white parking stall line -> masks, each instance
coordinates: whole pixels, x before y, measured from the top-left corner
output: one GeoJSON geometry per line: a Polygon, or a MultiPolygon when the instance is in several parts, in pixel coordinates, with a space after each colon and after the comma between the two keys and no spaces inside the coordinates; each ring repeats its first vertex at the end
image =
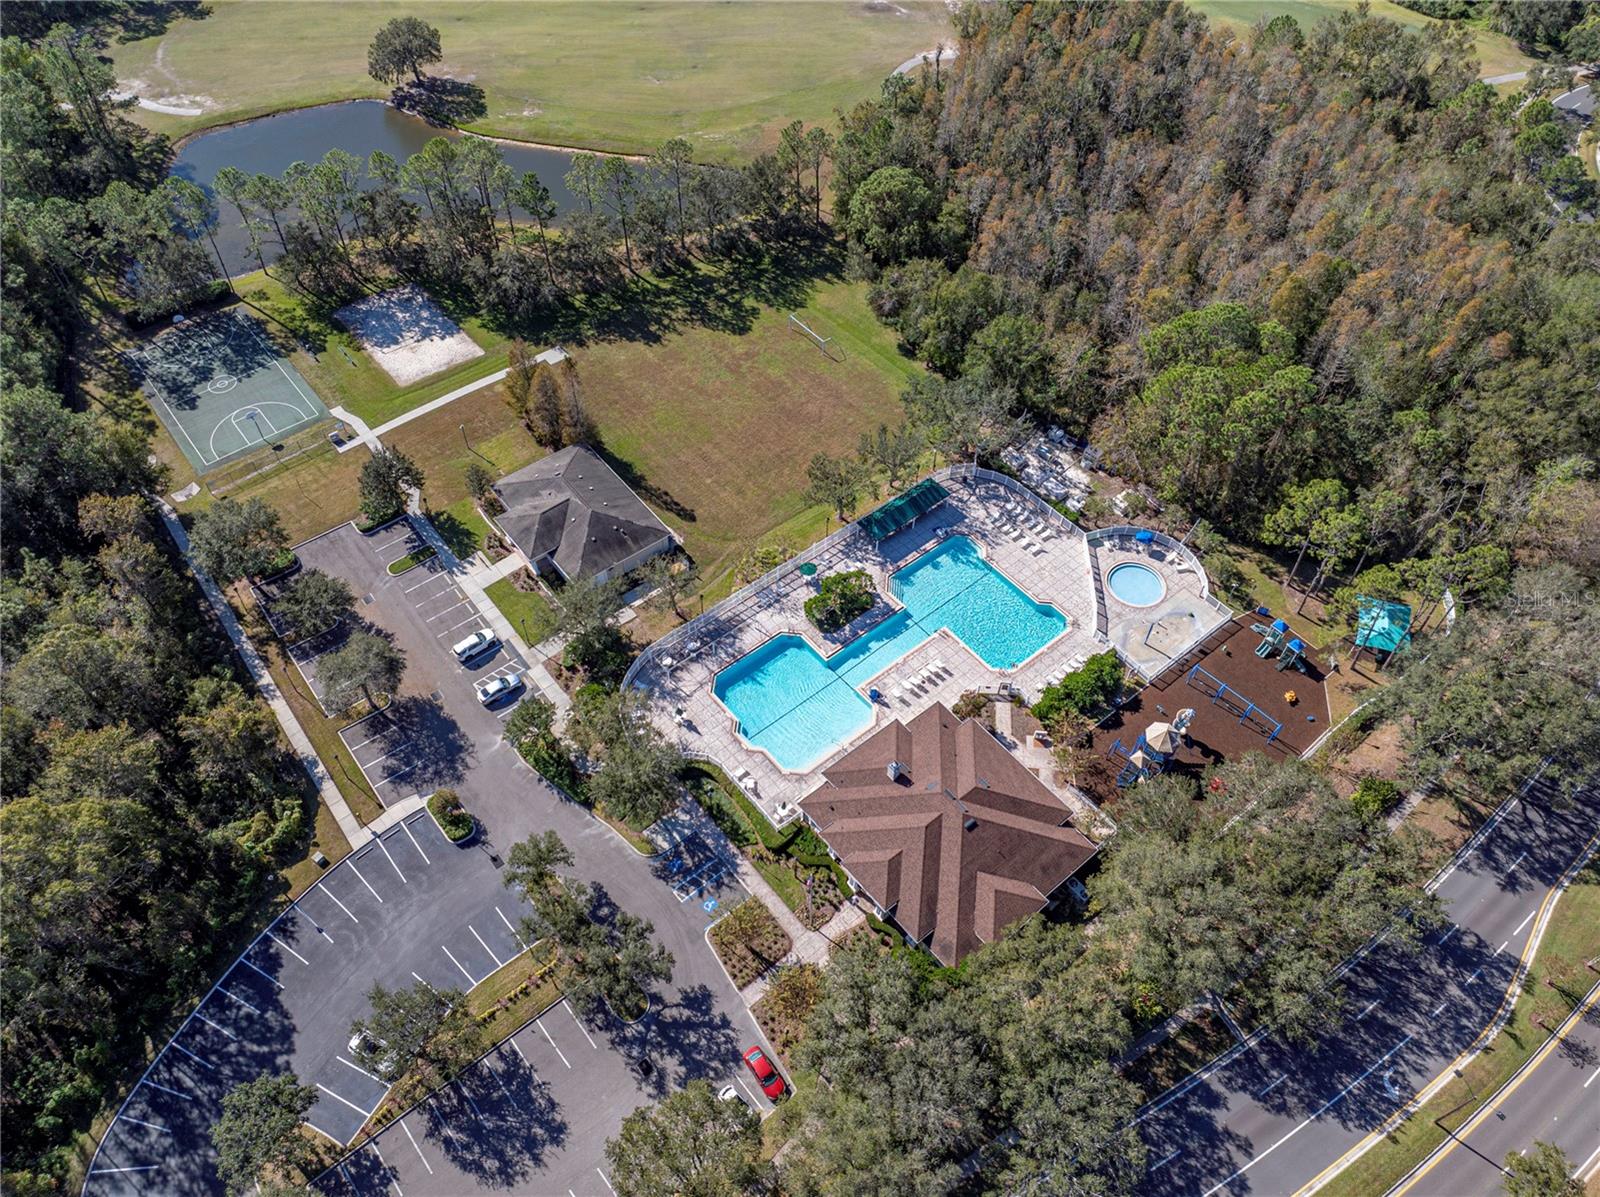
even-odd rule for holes
{"type": "Polygon", "coordinates": [[[409,821],[401,822],[401,827],[411,841],[418,852],[422,857],[425,863],[431,863],[425,852],[421,849],[420,845],[412,834],[408,825],[409,821]]]}
{"type": "Polygon", "coordinates": [[[234,1032],[201,1014],[196,1010],[194,1016],[209,1026],[220,1031],[229,1038],[237,1041],[238,1037],[234,1032]]]}
{"type": "Polygon", "coordinates": [[[1153,1164],[1148,1169],[1148,1173],[1152,1174],[1165,1166],[1182,1153],[1182,1148],[1173,1151],[1169,1154],[1153,1164]]]}
{"type": "Polygon", "coordinates": [[[1435,1018],[1440,1014],[1441,1014],[1447,1005],[1447,1001],[1441,1001],[1434,1009],[1429,1016],[1435,1018]]]}
{"type": "Polygon", "coordinates": [[[147,1078],[141,1080],[141,1084],[180,1098],[184,1100],[193,1100],[193,1096],[149,1080],[147,1078]]]}
{"type": "Polygon", "coordinates": [[[495,910],[509,931],[517,941],[521,947],[523,951],[529,951],[528,946],[511,922],[500,908],[496,905],[495,910]]]}
{"type": "Polygon", "coordinates": [[[748,1097],[753,1108],[760,1109],[760,1102],[743,1078],[736,1075],[735,1080],[748,1097]]]}
{"type": "Polygon", "coordinates": [[[417,768],[422,762],[419,761],[395,772],[385,775],[378,784],[385,784],[405,775],[417,768]]]}
{"type": "Polygon", "coordinates": [[[605,1184],[607,1188],[614,1196],[615,1190],[606,1176],[597,1166],[595,1170],[605,1184]]]}
{"type": "Polygon", "coordinates": [[[561,1059],[564,1065],[571,1069],[572,1065],[558,1047],[541,1021],[537,1024],[549,1043],[561,1059]]]}
{"type": "Polygon", "coordinates": [[[371,743],[384,738],[392,730],[392,726],[385,726],[384,730],[373,736],[356,744],[352,745],[347,743],[346,746],[352,754],[359,749],[371,743]]]}
{"type": "MultiPolygon", "coordinates": [[[[387,1163],[383,1158],[376,1139],[369,1140],[374,1154],[385,1174],[390,1172],[387,1163]]],[[[390,1177],[390,1184],[397,1197],[405,1197],[397,1181],[390,1177]]]]}
{"type": "Polygon", "coordinates": [[[584,1025],[574,1012],[565,998],[562,998],[562,1004],[585,1037],[592,1049],[597,1048],[597,1046],[584,1025]]]}
{"type": "MultiPolygon", "coordinates": [[[[449,602],[453,606],[465,601],[464,595],[455,587],[451,585],[431,595],[413,601],[414,608],[420,612],[425,606],[443,600],[449,602]]],[[[435,612],[427,621],[431,621],[448,608],[441,608],[439,612],[435,612]]]]}
{"type": "Polygon", "coordinates": [[[399,877],[403,884],[409,884],[404,874],[386,848],[381,837],[377,837],[377,841],[378,845],[399,877]]]}
{"type": "Polygon", "coordinates": [[[387,562],[400,559],[411,551],[415,551],[411,536],[407,534],[391,542],[374,547],[374,555],[387,562]],[[398,545],[399,551],[390,556],[385,557],[384,554],[388,553],[398,545]]]}
{"type": "Polygon", "coordinates": [[[159,1131],[170,1135],[173,1133],[170,1128],[131,1117],[124,1114],[118,1116],[118,1120],[125,1121],[159,1131]]]}
{"type": "Polygon", "coordinates": [[[169,1044],[181,1053],[187,1056],[208,1069],[215,1071],[215,1065],[174,1041],[169,1044]]]}
{"type": "Polygon", "coordinates": [[[478,622],[481,617],[476,614],[436,634],[436,638],[443,638],[449,635],[455,631],[472,623],[478,622]]]}
{"type": "Polygon", "coordinates": [[[523,1063],[531,1068],[531,1065],[522,1049],[513,1037],[509,1042],[523,1063]]]}
{"type": "Polygon", "coordinates": [[[102,1168],[93,1168],[86,1174],[90,1176],[102,1174],[127,1173],[145,1172],[159,1169],[162,1165],[144,1165],[142,1166],[133,1166],[102,1168]]]}
{"type": "Polygon", "coordinates": [[[404,741],[399,745],[380,756],[364,762],[359,762],[363,769],[370,767],[409,746],[413,741],[409,739],[404,741]]]}
{"type": "Polygon", "coordinates": [[[1600,1077],[1600,1067],[1597,1067],[1590,1075],[1583,1084],[1582,1088],[1586,1090],[1593,1081],[1598,1077],[1600,1077]]]}
{"type": "MultiPolygon", "coordinates": [[[[267,937],[288,953],[305,964],[309,966],[309,962],[297,952],[275,936],[271,932],[267,932],[267,937]]],[[[294,909],[298,910],[298,906],[294,909]]]]}
{"type": "Polygon", "coordinates": [[[323,887],[322,892],[327,896],[348,916],[355,922],[359,923],[360,921],[330,889],[323,887]]]}
{"type": "Polygon", "coordinates": [[[475,929],[468,923],[468,928],[474,937],[495,962],[497,967],[503,966],[504,962],[498,956],[487,944],[475,929]]]}
{"type": "Polygon", "coordinates": [[[1288,1074],[1284,1073],[1279,1075],[1256,1093],[1258,1099],[1270,1092],[1286,1079],[1288,1074]]]}
{"type": "Polygon", "coordinates": [[[361,1114],[364,1120],[370,1116],[371,1111],[366,1110],[318,1082],[314,1086],[324,1093],[361,1114]]]}
{"type": "Polygon", "coordinates": [[[1508,879],[1514,873],[1528,854],[1528,850],[1524,850],[1516,859],[1507,870],[1505,875],[1508,879]]]}
{"type": "Polygon", "coordinates": [[[432,985],[413,970],[411,974],[418,983],[427,987],[430,991],[437,992],[432,985]]]}
{"type": "Polygon", "coordinates": [[[424,1165],[430,1175],[432,1175],[434,1171],[426,1158],[420,1149],[415,1138],[404,1119],[401,1119],[400,1123],[420,1160],[424,1165]]]}
{"type": "Polygon", "coordinates": [[[355,873],[373,896],[382,904],[384,900],[361,873],[360,873],[352,860],[349,864],[350,870],[355,873]]]}
{"type": "Polygon", "coordinates": [[[384,1083],[381,1078],[363,1068],[341,1055],[336,1055],[336,1059],[350,1068],[380,1084],[384,1083]]]}
{"type": "Polygon", "coordinates": [[[481,1123],[487,1125],[487,1121],[483,1115],[475,1100],[463,1084],[459,1090],[471,1107],[475,1115],[481,1123]]]}
{"type": "Polygon", "coordinates": [[[431,622],[449,615],[459,607],[465,604],[465,600],[461,599],[454,602],[451,606],[432,616],[426,617],[425,622],[431,622]]]}
{"type": "Polygon", "coordinates": [[[360,718],[345,724],[341,731],[348,731],[357,724],[364,723],[369,719],[376,719],[387,714],[387,709],[383,707],[379,707],[376,711],[369,711],[360,718]]]}
{"type": "Polygon", "coordinates": [[[259,1015],[262,1012],[256,1007],[244,999],[233,993],[219,984],[217,987],[218,991],[238,1004],[243,1006],[252,1012],[259,1015]]]}
{"type": "Polygon", "coordinates": [[[420,582],[416,583],[409,587],[403,589],[402,593],[408,594],[420,588],[431,584],[447,577],[447,575],[439,574],[432,574],[420,582]]]}
{"type": "Polygon", "coordinates": [[[1508,939],[1497,949],[1494,955],[1497,956],[1504,952],[1509,943],[1508,939]]]}
{"type": "Polygon", "coordinates": [[[478,982],[459,962],[445,945],[440,945],[443,951],[468,980],[471,985],[475,986],[478,982]]]}
{"type": "Polygon", "coordinates": [[[1377,1000],[1373,999],[1356,1017],[1356,1022],[1365,1018],[1377,1004],[1377,1000]]]}

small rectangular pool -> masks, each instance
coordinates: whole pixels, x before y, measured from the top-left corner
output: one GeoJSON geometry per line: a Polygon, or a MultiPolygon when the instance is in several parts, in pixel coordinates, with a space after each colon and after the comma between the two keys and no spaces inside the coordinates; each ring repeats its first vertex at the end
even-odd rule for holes
{"type": "Polygon", "coordinates": [[[784,770],[803,771],[872,723],[871,706],[861,689],[940,629],[948,629],[992,669],[1014,669],[1068,629],[1067,619],[1051,605],[1035,602],[986,561],[971,538],[953,536],[890,576],[892,589],[904,607],[828,657],[822,657],[801,635],[779,635],[718,672],[713,691],[739,722],[740,734],[751,744],[768,752],[784,770]]]}

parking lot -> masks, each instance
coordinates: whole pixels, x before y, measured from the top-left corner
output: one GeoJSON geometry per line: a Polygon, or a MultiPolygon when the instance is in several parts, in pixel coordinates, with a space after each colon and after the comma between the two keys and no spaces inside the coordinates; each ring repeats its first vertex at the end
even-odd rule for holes
{"type": "Polygon", "coordinates": [[[526,909],[501,883],[500,873],[486,851],[449,844],[427,812],[420,812],[342,861],[268,927],[211,990],[145,1073],[114,1121],[89,1172],[85,1193],[97,1197],[125,1194],[213,1193],[218,1191],[209,1136],[223,1097],[233,1086],[257,1076],[289,1070],[319,1092],[307,1121],[338,1143],[353,1137],[384,1095],[385,1084],[355,1064],[347,1048],[352,1020],[368,1014],[367,993],[376,981],[394,989],[423,981],[434,987],[467,989],[518,953],[517,928],[526,909]]]}
{"type": "MultiPolygon", "coordinates": [[[[397,1193],[418,1197],[499,1189],[522,1193],[608,1197],[613,1191],[602,1146],[635,1107],[658,1099],[664,1089],[654,1072],[643,1081],[631,1071],[623,1052],[650,1054],[650,1027],[630,1028],[615,1022],[590,1028],[564,999],[487,1055],[446,1090],[406,1114],[318,1180],[317,1190],[331,1197],[371,1197],[397,1193]]],[[[732,1083],[742,1099],[763,1114],[773,1108],[749,1075],[741,1070],[712,1081],[716,1088],[732,1083]]]]}

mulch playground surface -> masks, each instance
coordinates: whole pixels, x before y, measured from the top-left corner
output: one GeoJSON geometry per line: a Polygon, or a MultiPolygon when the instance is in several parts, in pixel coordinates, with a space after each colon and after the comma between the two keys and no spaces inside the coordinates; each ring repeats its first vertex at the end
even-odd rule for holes
{"type": "Polygon", "coordinates": [[[1279,758],[1301,755],[1329,726],[1329,709],[1323,672],[1309,660],[1304,674],[1290,668],[1277,672],[1275,659],[1263,660],[1254,654],[1261,637],[1251,630],[1251,623],[1271,621],[1247,615],[1222,625],[1197,647],[1124,702],[1122,708],[1095,731],[1091,742],[1099,760],[1079,782],[1096,802],[1114,804],[1119,796],[1114,780],[1123,762],[1109,755],[1113,742],[1120,738],[1129,747],[1151,723],[1172,719],[1181,708],[1192,707],[1196,712],[1186,743],[1180,747],[1167,771],[1197,776],[1206,768],[1257,750],[1279,758]],[[1258,713],[1241,723],[1245,703],[1251,703],[1269,719],[1278,721],[1283,727],[1271,744],[1266,743],[1270,728],[1258,713]],[[1229,692],[1224,701],[1211,701],[1217,686],[1203,677],[1188,680],[1196,664],[1227,686],[1229,692]],[[1285,691],[1293,691],[1297,700],[1292,706],[1285,698],[1285,691]]]}

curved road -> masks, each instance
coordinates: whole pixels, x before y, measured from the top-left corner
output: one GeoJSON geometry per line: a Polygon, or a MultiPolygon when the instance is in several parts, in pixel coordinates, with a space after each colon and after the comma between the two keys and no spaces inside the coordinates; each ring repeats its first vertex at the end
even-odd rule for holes
{"type": "Polygon", "coordinates": [[[1329,1178],[1346,1154],[1370,1141],[1379,1127],[1428,1083],[1476,1046],[1485,1028],[1494,1024],[1542,925],[1541,916],[1575,864],[1600,842],[1600,787],[1586,786],[1572,802],[1558,801],[1550,786],[1537,779],[1501,807],[1434,883],[1451,925],[1430,935],[1414,956],[1380,941],[1346,965],[1341,981],[1348,991],[1350,1013],[1344,1025],[1311,1050],[1258,1033],[1148,1105],[1138,1118],[1149,1150],[1149,1171],[1141,1191],[1151,1195],[1287,1194],[1329,1178]]]}

